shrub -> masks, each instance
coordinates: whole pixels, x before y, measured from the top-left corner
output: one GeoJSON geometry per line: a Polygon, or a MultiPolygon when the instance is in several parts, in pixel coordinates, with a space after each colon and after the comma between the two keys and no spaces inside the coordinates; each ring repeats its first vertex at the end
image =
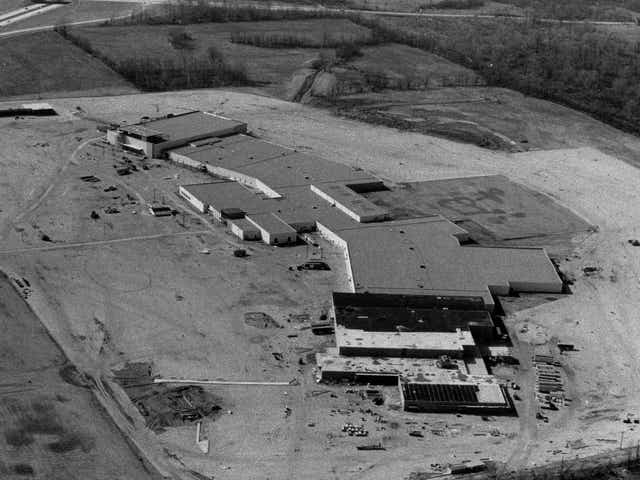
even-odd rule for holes
{"type": "Polygon", "coordinates": [[[341,45],[336,48],[336,57],[340,60],[345,62],[350,60],[354,58],[362,56],[363,54],[358,45],[353,43],[346,43],[341,45]]]}
{"type": "Polygon", "coordinates": [[[195,41],[191,34],[187,32],[184,28],[180,29],[172,29],[169,33],[169,42],[175,50],[182,50],[191,51],[195,49],[195,41]]]}

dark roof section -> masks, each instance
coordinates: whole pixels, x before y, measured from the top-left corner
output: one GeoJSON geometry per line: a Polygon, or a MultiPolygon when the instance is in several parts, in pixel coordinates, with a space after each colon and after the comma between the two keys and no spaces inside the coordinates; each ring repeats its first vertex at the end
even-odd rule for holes
{"type": "Polygon", "coordinates": [[[356,306],[383,307],[387,306],[396,307],[430,308],[441,309],[447,308],[458,310],[480,310],[485,308],[484,299],[479,296],[448,296],[426,295],[407,295],[334,292],[333,295],[333,303],[337,306],[356,306]]]}

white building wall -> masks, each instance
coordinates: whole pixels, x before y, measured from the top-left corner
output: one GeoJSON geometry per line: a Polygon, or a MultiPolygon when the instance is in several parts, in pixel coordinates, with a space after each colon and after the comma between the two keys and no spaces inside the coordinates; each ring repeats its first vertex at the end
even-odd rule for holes
{"type": "Polygon", "coordinates": [[[262,192],[267,198],[281,198],[281,195],[256,178],[225,168],[209,164],[206,164],[206,170],[210,173],[217,176],[234,181],[253,188],[262,192]]]}
{"type": "Polygon", "coordinates": [[[169,152],[168,155],[170,160],[174,162],[194,168],[199,168],[203,165],[201,162],[193,160],[189,156],[173,152],[169,152]]]}
{"type": "Polygon", "coordinates": [[[206,213],[208,207],[202,202],[189,193],[183,186],[179,186],[179,194],[184,198],[197,209],[200,213],[206,213]]]}
{"type": "Polygon", "coordinates": [[[107,138],[108,142],[114,145],[124,145],[136,150],[142,151],[147,157],[153,157],[153,144],[140,139],[134,138],[116,130],[107,130],[107,138]]]}
{"type": "Polygon", "coordinates": [[[242,240],[250,241],[251,240],[260,240],[260,232],[257,228],[256,230],[243,229],[239,226],[231,222],[231,232],[236,236],[242,240]]]}
{"type": "Polygon", "coordinates": [[[345,258],[348,287],[351,292],[355,293],[355,284],[349,253],[347,242],[344,240],[337,234],[319,222],[317,224],[317,229],[323,238],[336,245],[342,249],[345,258]]]}

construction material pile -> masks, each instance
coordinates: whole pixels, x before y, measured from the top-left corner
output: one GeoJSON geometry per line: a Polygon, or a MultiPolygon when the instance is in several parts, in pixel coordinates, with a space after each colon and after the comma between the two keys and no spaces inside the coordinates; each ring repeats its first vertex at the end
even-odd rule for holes
{"type": "Polygon", "coordinates": [[[553,410],[557,410],[559,406],[564,406],[567,401],[565,394],[560,362],[548,355],[535,355],[534,360],[534,366],[536,370],[536,396],[541,408],[553,410]]]}
{"type": "Polygon", "coordinates": [[[354,436],[363,437],[368,436],[368,432],[363,425],[355,425],[351,423],[347,422],[342,427],[342,431],[347,433],[350,436],[354,436]]]}
{"type": "Polygon", "coordinates": [[[156,432],[162,432],[165,428],[180,426],[201,420],[205,418],[211,418],[221,409],[219,400],[200,386],[188,386],[170,387],[164,384],[157,384],[153,383],[152,369],[149,363],[129,363],[121,370],[114,372],[116,381],[122,386],[131,400],[136,406],[146,421],[147,426],[156,432]]]}

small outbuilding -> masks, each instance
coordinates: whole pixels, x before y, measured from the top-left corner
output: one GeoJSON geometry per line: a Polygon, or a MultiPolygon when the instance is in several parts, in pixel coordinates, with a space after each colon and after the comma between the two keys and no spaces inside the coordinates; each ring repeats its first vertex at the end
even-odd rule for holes
{"type": "Polygon", "coordinates": [[[260,231],[263,242],[270,245],[282,245],[295,243],[297,239],[297,232],[291,226],[286,223],[276,215],[272,213],[266,213],[264,214],[250,215],[246,217],[248,221],[257,227],[260,231]]]}
{"type": "Polygon", "coordinates": [[[255,225],[244,218],[240,218],[238,219],[230,220],[228,223],[231,229],[232,234],[243,240],[247,241],[252,240],[259,240],[261,237],[261,232],[255,225]]]}

